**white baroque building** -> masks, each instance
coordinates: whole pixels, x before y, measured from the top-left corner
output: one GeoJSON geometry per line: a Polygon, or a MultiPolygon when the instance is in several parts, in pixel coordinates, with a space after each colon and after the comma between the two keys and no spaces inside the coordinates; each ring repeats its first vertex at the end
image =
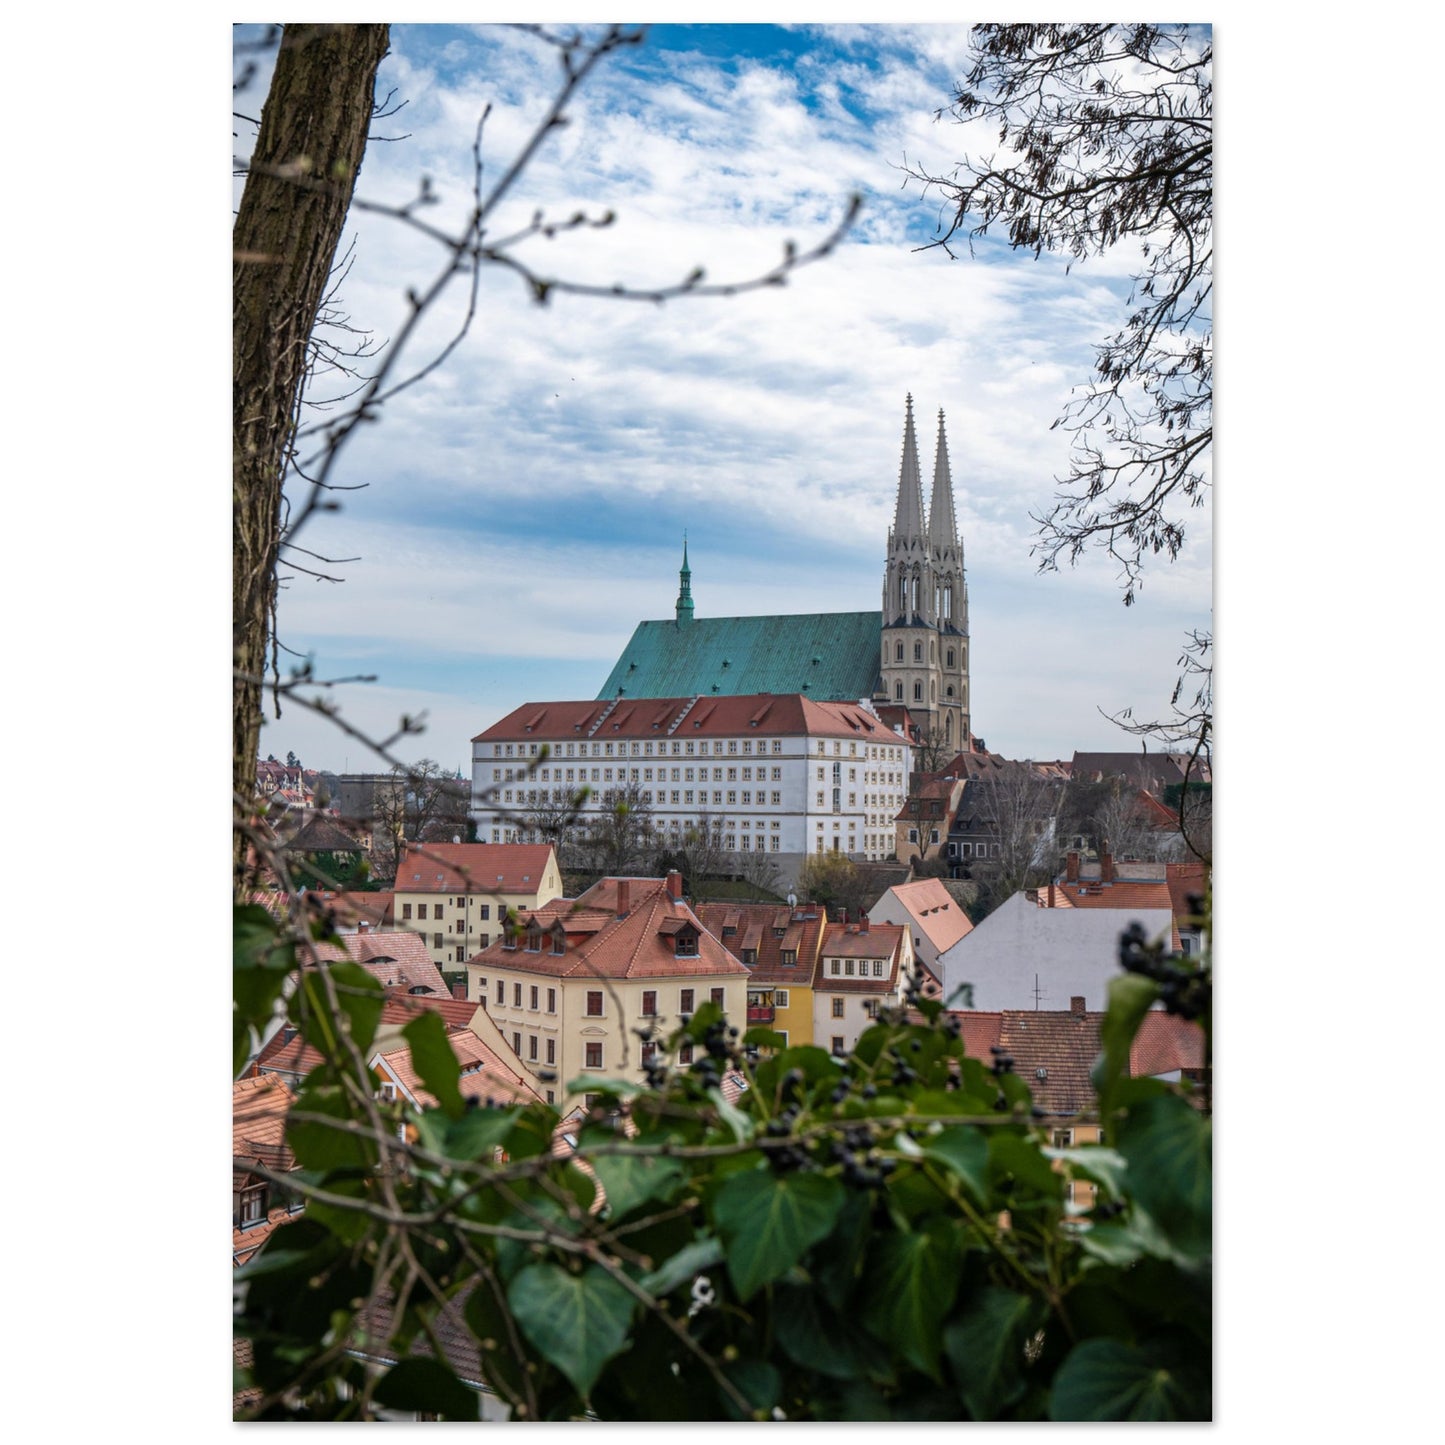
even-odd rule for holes
{"type": "Polygon", "coordinates": [[[721,824],[724,848],[738,853],[765,852],[774,855],[784,878],[793,878],[805,855],[836,850],[859,860],[883,860],[894,850],[893,822],[906,797],[912,756],[908,742],[881,719],[871,702],[820,702],[800,695],[643,698],[528,703],[473,738],[473,812],[480,842],[530,842],[543,812],[567,806],[585,788],[582,816],[600,809],[609,790],[637,786],[663,842],[681,839],[689,828],[721,824]]]}

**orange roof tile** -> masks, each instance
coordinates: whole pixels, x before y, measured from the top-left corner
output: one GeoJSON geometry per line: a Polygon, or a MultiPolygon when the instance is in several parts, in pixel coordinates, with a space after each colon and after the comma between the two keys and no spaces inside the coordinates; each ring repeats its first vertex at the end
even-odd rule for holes
{"type": "Polygon", "coordinates": [[[908,912],[936,950],[941,953],[969,933],[973,926],[962,906],[949,893],[940,879],[930,878],[894,887],[890,890],[908,912]]]}
{"type": "MultiPolygon", "coordinates": [[[[448,1041],[462,1068],[459,1089],[464,1098],[492,1098],[501,1103],[529,1103],[541,1101],[540,1094],[515,1056],[505,1057],[466,1028],[448,1035],[448,1041]]],[[[434,1106],[437,1101],[425,1088],[413,1066],[409,1045],[404,1044],[396,1048],[377,1052],[371,1062],[405,1089],[422,1106],[434,1106]]]]}
{"type": "Polygon", "coordinates": [[[735,956],[741,958],[744,949],[756,949],[756,962],[750,965],[752,983],[810,986],[826,919],[821,906],[801,902],[795,910],[770,904],[703,903],[694,910],[705,926],[735,956]],[[792,966],[782,964],[783,951],[793,952],[796,961],[792,966]]]}
{"type": "Polygon", "coordinates": [[[550,844],[479,844],[411,843],[398,860],[394,886],[395,893],[488,893],[524,894],[536,892],[554,852],[550,844]]]}
{"type": "MultiPolygon", "coordinates": [[[[505,946],[515,939],[500,939],[467,961],[556,977],[640,978],[745,975],[749,972],[703,925],[686,902],[671,898],[664,880],[630,879],[628,913],[622,918],[596,908],[574,909],[562,899],[518,919],[524,930],[534,918],[545,929],[556,919],[562,919],[567,935],[567,951],[563,954],[505,946]],[[697,929],[697,954],[677,956],[675,937],[697,929]]],[[[592,889],[582,899],[593,898],[598,889],[592,889]]]]}
{"type": "Polygon", "coordinates": [[[1151,1010],[1143,1019],[1131,1047],[1130,1060],[1130,1074],[1136,1077],[1161,1075],[1187,1069],[1202,1069],[1205,1063],[1203,1030],[1198,1023],[1158,1010],[1151,1010]]]}

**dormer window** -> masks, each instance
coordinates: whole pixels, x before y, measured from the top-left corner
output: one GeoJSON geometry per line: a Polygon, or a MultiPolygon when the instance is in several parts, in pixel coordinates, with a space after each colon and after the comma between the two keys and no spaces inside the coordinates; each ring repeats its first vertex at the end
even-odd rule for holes
{"type": "Polygon", "coordinates": [[[698,934],[689,931],[680,933],[675,937],[675,957],[698,957],[698,934]]]}
{"type": "Polygon", "coordinates": [[[745,948],[742,952],[742,962],[746,965],[752,966],[757,964],[757,948],[745,948]]]}

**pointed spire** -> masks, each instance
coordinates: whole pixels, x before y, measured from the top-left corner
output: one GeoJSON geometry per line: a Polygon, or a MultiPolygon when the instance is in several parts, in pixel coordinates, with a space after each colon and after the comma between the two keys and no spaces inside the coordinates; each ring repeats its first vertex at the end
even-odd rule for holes
{"type": "Polygon", "coordinates": [[[906,415],[902,457],[893,531],[894,539],[923,538],[924,526],[921,480],[910,393],[906,400],[906,415]]]}
{"type": "Polygon", "coordinates": [[[679,624],[693,620],[693,612],[694,606],[690,588],[691,574],[688,562],[686,532],[684,538],[684,553],[680,575],[680,590],[676,605],[676,620],[679,624]]]}
{"type": "Polygon", "coordinates": [[[950,551],[957,557],[959,550],[958,535],[944,421],[944,411],[940,409],[933,485],[929,514],[931,550],[936,558],[950,551]]]}

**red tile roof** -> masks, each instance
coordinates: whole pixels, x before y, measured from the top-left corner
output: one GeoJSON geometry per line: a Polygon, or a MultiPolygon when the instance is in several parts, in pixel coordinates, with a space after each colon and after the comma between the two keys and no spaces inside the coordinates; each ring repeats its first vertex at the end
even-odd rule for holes
{"type": "Polygon", "coordinates": [[[941,953],[969,933],[973,926],[962,907],[949,893],[940,879],[930,878],[893,887],[890,891],[907,910],[921,932],[925,934],[934,948],[941,953]]]}
{"type": "Polygon", "coordinates": [[[753,695],[546,702],[526,703],[472,739],[474,743],[526,739],[537,743],[580,740],[677,738],[812,735],[898,743],[903,741],[878,717],[854,703],[815,701],[799,694],[753,695]]]}
{"type": "Polygon", "coordinates": [[[826,926],[813,979],[813,988],[828,992],[884,994],[893,992],[899,985],[898,974],[906,931],[903,927],[889,924],[872,924],[864,932],[857,924],[831,923],[826,926]],[[883,977],[838,977],[824,971],[829,958],[886,960],[883,977]]]}
{"type": "Polygon", "coordinates": [[[1189,1069],[1202,1069],[1204,1065],[1204,1033],[1198,1023],[1158,1010],[1151,1010],[1142,1021],[1131,1048],[1130,1061],[1130,1074],[1136,1077],[1161,1075],[1189,1069]]]}
{"type": "Polygon", "coordinates": [[[740,960],[745,949],[756,949],[756,962],[750,966],[752,983],[810,986],[826,919],[820,906],[801,903],[795,910],[773,904],[703,903],[694,910],[706,929],[740,960]],[[784,967],[781,954],[786,950],[794,952],[796,964],[784,967]]]}
{"type": "MultiPolygon", "coordinates": [[[[525,1070],[508,1050],[506,1056],[485,1043],[467,1028],[448,1033],[448,1041],[462,1068],[459,1088],[463,1098],[492,1098],[500,1104],[540,1102],[541,1097],[525,1070]]],[[[421,1106],[434,1106],[437,1101],[425,1088],[413,1066],[409,1045],[404,1043],[398,1047],[374,1053],[371,1062],[386,1077],[393,1078],[421,1106]]]]}
{"type": "Polygon", "coordinates": [[[343,934],[336,943],[319,943],[314,946],[316,960],[325,962],[349,958],[359,963],[386,988],[399,987],[409,988],[422,987],[443,998],[450,997],[450,993],[421,936],[407,929],[388,932],[343,934]]]}
{"type": "Polygon", "coordinates": [[[290,1088],[281,1078],[264,1075],[237,1080],[233,1085],[233,1156],[239,1158],[257,1158],[273,1167],[290,1167],[271,1163],[271,1156],[284,1147],[285,1118],[295,1096],[290,1088]]]}
{"type": "Polygon", "coordinates": [[[629,911],[623,919],[597,908],[577,908],[561,899],[533,912],[524,912],[518,920],[524,930],[534,918],[546,930],[560,919],[567,934],[567,952],[560,955],[549,952],[546,944],[540,952],[504,945],[512,940],[501,939],[468,960],[470,965],[485,962],[493,966],[558,977],[645,978],[745,975],[749,972],[704,926],[685,902],[671,898],[663,879],[629,881],[629,911]],[[682,923],[698,929],[697,954],[677,956],[674,939],[682,923]]]}
{"type": "Polygon", "coordinates": [[[481,1007],[478,1003],[451,997],[439,997],[434,994],[412,995],[397,992],[389,995],[383,1005],[381,1021],[386,1024],[405,1024],[425,1011],[439,1013],[449,1029],[467,1028],[481,1007]]]}
{"type": "MultiPolygon", "coordinates": [[[[1039,906],[1094,908],[1137,911],[1144,910],[1165,910],[1173,914],[1172,900],[1169,886],[1165,881],[1123,880],[1104,882],[1097,880],[1082,880],[1075,883],[1057,882],[1051,887],[1040,887],[1038,891],[1039,906]],[[1048,902],[1052,891],[1053,903],[1048,902]]],[[[1172,928],[1172,947],[1179,948],[1177,920],[1172,928]]]]}
{"type": "Polygon", "coordinates": [[[395,893],[437,893],[536,894],[554,850],[548,844],[473,844],[410,843],[398,860],[394,886],[395,893]]]}

